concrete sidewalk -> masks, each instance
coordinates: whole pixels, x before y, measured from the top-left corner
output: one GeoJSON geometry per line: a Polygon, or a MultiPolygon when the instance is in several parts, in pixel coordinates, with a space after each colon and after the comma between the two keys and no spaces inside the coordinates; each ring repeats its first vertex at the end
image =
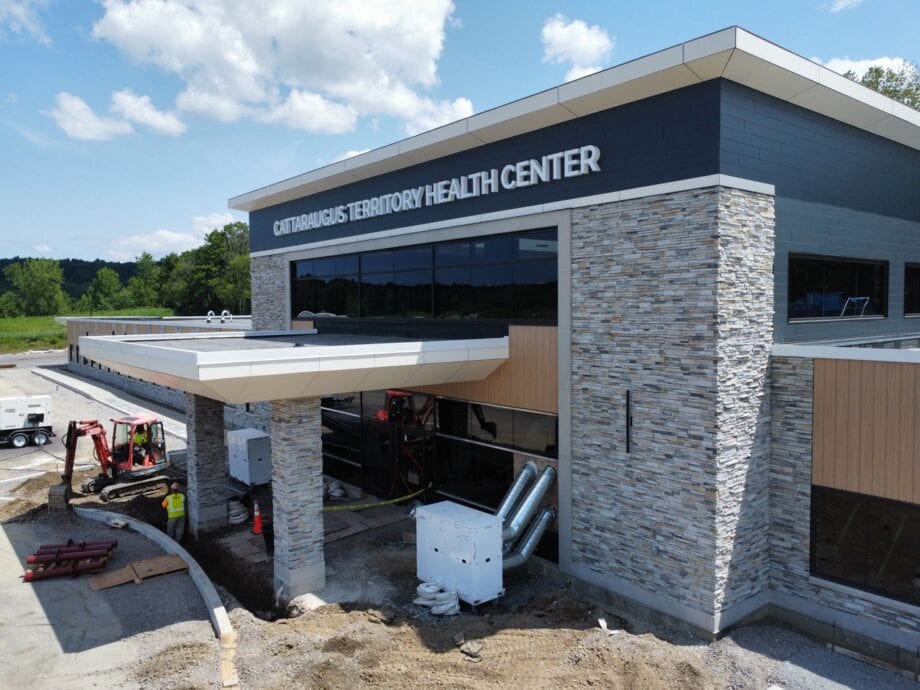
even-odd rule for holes
{"type": "Polygon", "coordinates": [[[161,671],[167,671],[173,654],[184,664],[190,660],[181,648],[200,650],[198,663],[192,663],[190,676],[210,686],[218,676],[219,650],[210,625],[208,613],[189,574],[177,573],[97,592],[89,588],[88,576],[55,578],[26,583],[21,580],[26,556],[41,544],[62,543],[71,538],[78,540],[119,540],[106,570],[119,568],[134,560],[160,555],[164,552],[142,535],[65,515],[57,515],[0,525],[0,597],[5,611],[0,620],[0,648],[4,657],[0,669],[0,688],[119,688],[143,686],[144,660],[160,655],[164,658],[161,671]]]}
{"type": "Polygon", "coordinates": [[[157,415],[163,422],[165,431],[187,443],[187,431],[185,423],[184,414],[152,402],[139,399],[121,390],[71,374],[61,367],[52,367],[41,366],[32,368],[32,373],[53,383],[68,389],[115,410],[124,415],[141,413],[157,415]]]}

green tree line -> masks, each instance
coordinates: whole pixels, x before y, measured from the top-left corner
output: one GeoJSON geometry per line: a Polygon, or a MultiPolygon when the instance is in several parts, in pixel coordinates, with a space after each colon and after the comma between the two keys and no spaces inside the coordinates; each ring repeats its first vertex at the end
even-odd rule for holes
{"type": "Polygon", "coordinates": [[[64,274],[59,261],[52,259],[27,259],[9,264],[2,270],[10,289],[0,295],[0,317],[55,315],[73,313],[83,314],[140,307],[166,307],[181,315],[193,315],[226,309],[236,314],[250,313],[249,230],[247,223],[235,222],[207,234],[202,245],[180,254],[172,253],[156,262],[148,251],[137,257],[136,269],[125,283],[113,268],[106,266],[99,268],[85,292],[76,299],[64,291],[64,274]]]}

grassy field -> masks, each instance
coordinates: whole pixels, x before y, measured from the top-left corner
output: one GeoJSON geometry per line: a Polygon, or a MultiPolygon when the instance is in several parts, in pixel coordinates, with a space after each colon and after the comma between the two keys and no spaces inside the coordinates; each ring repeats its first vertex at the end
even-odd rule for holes
{"type": "MultiPolygon", "coordinates": [[[[22,317],[0,318],[0,353],[4,354],[43,349],[61,349],[66,347],[66,327],[56,323],[53,316],[37,316],[35,317],[22,317]]],[[[169,316],[173,313],[169,309],[149,307],[100,313],[93,314],[97,316],[169,316]]]]}

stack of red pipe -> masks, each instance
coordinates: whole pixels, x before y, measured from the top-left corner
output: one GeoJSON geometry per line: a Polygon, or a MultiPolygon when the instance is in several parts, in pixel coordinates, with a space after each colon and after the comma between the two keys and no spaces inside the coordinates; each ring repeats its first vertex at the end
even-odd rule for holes
{"type": "Polygon", "coordinates": [[[26,563],[39,568],[26,570],[24,577],[25,582],[68,575],[75,577],[81,573],[99,570],[105,567],[108,559],[117,545],[117,540],[107,540],[92,542],[76,542],[69,539],[65,544],[42,545],[31,555],[26,558],[26,563]]]}

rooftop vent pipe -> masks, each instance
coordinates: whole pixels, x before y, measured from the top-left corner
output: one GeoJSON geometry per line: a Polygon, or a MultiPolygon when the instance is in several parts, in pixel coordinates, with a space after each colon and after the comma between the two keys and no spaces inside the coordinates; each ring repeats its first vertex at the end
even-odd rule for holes
{"type": "Polygon", "coordinates": [[[521,497],[533,482],[537,475],[537,466],[529,460],[524,466],[504,496],[495,514],[502,520],[503,525],[507,522],[509,517],[517,505],[521,497]]]}
{"type": "Polygon", "coordinates": [[[502,533],[502,541],[508,543],[513,543],[532,519],[550,487],[555,482],[556,472],[552,467],[546,467],[540,477],[511,516],[502,533]]]}
{"type": "Polygon", "coordinates": [[[230,320],[228,321],[232,322],[232,315],[230,311],[226,309],[223,309],[220,316],[221,320],[221,324],[225,322],[225,320],[230,320]]]}
{"type": "Polygon", "coordinates": [[[503,558],[503,571],[521,565],[529,559],[546,530],[556,518],[555,510],[548,506],[542,510],[537,518],[530,525],[518,546],[503,558]]]}
{"type": "Polygon", "coordinates": [[[212,318],[216,315],[215,314],[213,310],[209,310],[206,315],[206,319],[207,323],[211,323],[212,318]]]}

